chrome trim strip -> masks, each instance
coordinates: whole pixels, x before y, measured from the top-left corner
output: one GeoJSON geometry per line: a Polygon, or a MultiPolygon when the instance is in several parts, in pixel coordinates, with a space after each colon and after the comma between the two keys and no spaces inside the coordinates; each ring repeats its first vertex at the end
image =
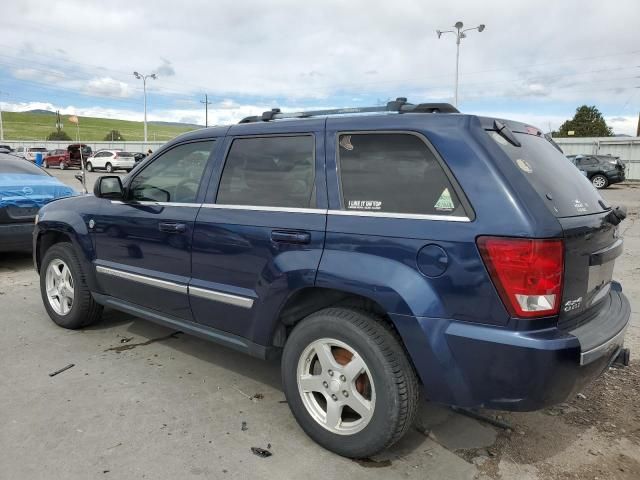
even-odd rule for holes
{"type": "Polygon", "coordinates": [[[189,294],[197,297],[228,304],[249,309],[253,307],[254,300],[250,298],[239,296],[193,286],[189,286],[188,289],[189,294]]]}
{"type": "Polygon", "coordinates": [[[103,274],[132,281],[159,288],[179,293],[188,294],[188,286],[186,285],[137,274],[98,265],[96,268],[96,272],[103,274]]]}
{"type": "Polygon", "coordinates": [[[327,210],[323,209],[311,208],[276,207],[266,206],[236,205],[218,204],[203,203],[202,208],[218,209],[239,210],[256,211],[275,212],[298,213],[321,214],[326,214],[327,210]]]}
{"type": "Polygon", "coordinates": [[[468,222],[472,221],[468,217],[422,214],[409,214],[385,212],[373,211],[345,210],[328,210],[328,215],[351,216],[361,216],[368,217],[389,218],[427,220],[457,222],[468,222]]]}
{"type": "Polygon", "coordinates": [[[117,200],[111,200],[112,204],[126,205],[137,206],[135,205],[154,206],[161,206],[184,207],[194,207],[199,208],[203,205],[199,203],[191,203],[169,202],[142,201],[132,202],[125,202],[117,200]]]}
{"type": "Polygon", "coordinates": [[[611,345],[618,344],[621,346],[623,343],[623,338],[626,332],[627,327],[625,326],[620,332],[610,339],[604,343],[585,352],[582,352],[580,356],[580,365],[585,365],[596,359],[601,356],[603,351],[609,349],[611,345]]]}

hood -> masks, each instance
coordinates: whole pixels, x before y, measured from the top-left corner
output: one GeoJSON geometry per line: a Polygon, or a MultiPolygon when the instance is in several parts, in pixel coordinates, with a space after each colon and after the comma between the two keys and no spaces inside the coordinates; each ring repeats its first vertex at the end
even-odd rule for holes
{"type": "Polygon", "coordinates": [[[0,174],[0,208],[11,206],[29,207],[34,206],[40,207],[55,199],[77,195],[77,192],[70,187],[64,184],[55,178],[47,175],[15,174],[0,174]]]}

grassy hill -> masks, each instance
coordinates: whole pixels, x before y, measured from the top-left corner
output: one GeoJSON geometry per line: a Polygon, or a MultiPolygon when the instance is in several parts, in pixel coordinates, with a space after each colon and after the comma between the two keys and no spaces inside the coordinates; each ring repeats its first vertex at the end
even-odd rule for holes
{"type": "MultiPolygon", "coordinates": [[[[46,136],[55,130],[55,113],[43,111],[35,111],[33,112],[2,112],[2,117],[4,129],[4,139],[9,140],[35,140],[40,141],[45,140],[46,136]]],[[[143,122],[91,117],[79,117],[80,122],[80,134],[82,141],[101,141],[112,130],[118,130],[126,141],[138,141],[143,140],[143,122]]],[[[182,133],[199,128],[195,125],[160,122],[148,122],[148,140],[166,141],[182,133]]],[[[69,122],[67,116],[63,116],[64,131],[74,140],[76,139],[76,125],[69,122]]]]}

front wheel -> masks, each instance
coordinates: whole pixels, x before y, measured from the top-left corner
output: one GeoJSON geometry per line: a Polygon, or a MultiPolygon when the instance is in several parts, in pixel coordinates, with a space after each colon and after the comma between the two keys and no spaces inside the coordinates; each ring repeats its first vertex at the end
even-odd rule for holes
{"type": "Polygon", "coordinates": [[[60,162],[59,166],[60,170],[65,170],[66,168],[66,164],[64,162],[60,162]]]}
{"type": "Polygon", "coordinates": [[[604,175],[598,174],[592,177],[591,181],[594,187],[598,189],[602,189],[606,188],[609,184],[608,180],[604,175]]]}
{"type": "Polygon", "coordinates": [[[113,167],[111,163],[106,163],[106,164],[105,168],[107,173],[112,173],[113,171],[113,167]]]}
{"type": "Polygon", "coordinates": [[[45,159],[45,161],[43,161],[42,167],[46,169],[50,168],[49,167],[48,163],[45,159]]]}
{"type": "Polygon", "coordinates": [[[86,165],[86,169],[88,172],[92,172],[94,171],[93,166],[91,162],[87,162],[86,165]]]}
{"type": "Polygon", "coordinates": [[[51,319],[59,326],[70,329],[76,329],[84,327],[96,322],[101,318],[103,307],[95,302],[86,283],[84,272],[72,245],[68,243],[58,243],[49,248],[43,258],[40,273],[40,289],[45,308],[51,319]]]}
{"type": "Polygon", "coordinates": [[[355,458],[369,457],[390,446],[402,437],[412,424],[417,409],[419,393],[417,378],[398,337],[382,320],[369,313],[345,308],[329,308],[312,314],[297,325],[287,340],[282,357],[282,380],[287,401],[298,423],[312,439],[327,449],[344,456],[355,458]]]}

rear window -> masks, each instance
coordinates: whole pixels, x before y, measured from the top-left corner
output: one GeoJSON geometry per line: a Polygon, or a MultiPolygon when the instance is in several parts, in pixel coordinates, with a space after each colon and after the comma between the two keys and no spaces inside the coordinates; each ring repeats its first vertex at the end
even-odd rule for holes
{"type": "Polygon", "coordinates": [[[454,188],[437,159],[421,138],[413,134],[390,133],[368,134],[342,134],[339,138],[339,166],[344,209],[352,211],[375,211],[387,213],[449,216],[466,216],[465,211],[454,188]]]}
{"type": "Polygon", "coordinates": [[[0,159],[0,175],[9,174],[26,174],[48,176],[47,173],[27,160],[7,158],[3,155],[0,159]]]}
{"type": "Polygon", "coordinates": [[[544,137],[521,133],[513,133],[522,146],[517,148],[495,131],[488,131],[490,136],[505,152],[522,173],[556,217],[569,217],[599,213],[604,210],[600,202],[602,198],[590,181],[562,154],[548,141],[544,137]]]}
{"type": "Polygon", "coordinates": [[[29,148],[29,152],[47,152],[47,149],[42,147],[36,147],[32,148],[29,148]]]}

